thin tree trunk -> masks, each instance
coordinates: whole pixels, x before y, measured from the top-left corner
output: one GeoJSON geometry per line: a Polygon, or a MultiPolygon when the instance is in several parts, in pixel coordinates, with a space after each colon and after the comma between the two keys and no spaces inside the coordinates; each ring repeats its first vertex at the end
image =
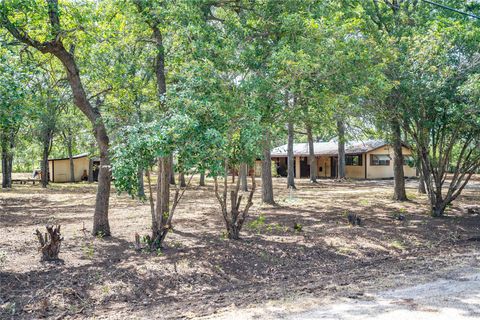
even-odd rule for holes
{"type": "Polygon", "coordinates": [[[0,137],[1,138],[0,145],[2,152],[2,188],[12,188],[12,182],[13,160],[13,154],[15,135],[14,130],[9,133],[3,133],[0,137]]]}
{"type": "Polygon", "coordinates": [[[12,170],[13,156],[6,148],[2,148],[2,188],[11,188],[12,186],[12,170]]]}
{"type": "Polygon", "coordinates": [[[346,175],[345,165],[345,125],[343,120],[338,118],[337,123],[338,145],[338,161],[337,178],[340,179],[345,179],[346,175]]]}
{"type": "Polygon", "coordinates": [[[291,188],[296,189],[294,178],[295,177],[294,166],[295,168],[294,161],[294,154],[293,150],[294,138],[294,130],[293,121],[289,118],[288,125],[288,136],[287,157],[288,157],[287,164],[287,188],[291,188]]]}
{"type": "Polygon", "coordinates": [[[426,193],[425,181],[423,173],[421,169],[419,171],[419,178],[418,193],[421,194],[426,194],[427,192],[426,193]]]}
{"type": "Polygon", "coordinates": [[[402,152],[402,146],[400,125],[395,118],[391,123],[392,137],[394,156],[393,170],[394,172],[394,194],[393,199],[397,201],[406,201],[407,199],[405,187],[405,183],[404,174],[403,164],[404,160],[402,152]]]}
{"type": "Polygon", "coordinates": [[[169,160],[171,164],[170,171],[171,169],[171,171],[169,175],[169,183],[172,185],[176,185],[175,174],[175,166],[173,162],[173,156],[171,156],[170,155],[169,160]]]}
{"type": "Polygon", "coordinates": [[[41,178],[41,182],[42,188],[46,188],[49,182],[49,172],[48,159],[50,147],[50,139],[48,136],[43,138],[43,150],[42,155],[41,170],[42,174],[41,178]]]}
{"type": "Polygon", "coordinates": [[[310,181],[313,183],[317,183],[317,163],[314,148],[314,143],[311,125],[307,123],[306,127],[308,143],[309,147],[309,155],[310,175],[310,181]]]}
{"type": "Polygon", "coordinates": [[[205,173],[201,172],[203,173],[200,173],[200,180],[199,184],[200,186],[204,186],[206,185],[205,182],[205,173]]]}
{"type": "Polygon", "coordinates": [[[185,175],[183,171],[179,174],[180,187],[183,188],[185,188],[187,185],[185,179],[185,175]]]}
{"type": "Polygon", "coordinates": [[[270,131],[267,127],[264,131],[263,152],[261,177],[262,179],[262,201],[267,204],[274,205],[275,204],[273,190],[273,185],[271,167],[271,153],[270,149],[271,145],[270,144],[270,131]]]}
{"type": "Polygon", "coordinates": [[[144,182],[144,172],[143,168],[139,168],[137,172],[137,194],[138,198],[144,199],[146,197],[145,193],[144,182]]]}
{"type": "Polygon", "coordinates": [[[67,150],[69,159],[70,167],[70,182],[74,183],[75,181],[75,174],[73,156],[72,143],[72,139],[71,132],[69,131],[67,139],[67,150]]]}
{"type": "Polygon", "coordinates": [[[248,172],[248,167],[246,163],[242,163],[240,164],[239,173],[239,177],[241,185],[240,188],[242,191],[247,192],[248,190],[248,184],[247,180],[248,172]]]}

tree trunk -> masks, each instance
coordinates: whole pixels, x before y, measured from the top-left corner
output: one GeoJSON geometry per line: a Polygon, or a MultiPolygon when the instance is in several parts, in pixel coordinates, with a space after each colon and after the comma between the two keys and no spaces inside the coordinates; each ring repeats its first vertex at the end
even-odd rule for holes
{"type": "Polygon", "coordinates": [[[138,198],[143,199],[145,199],[146,195],[145,196],[144,179],[144,172],[143,168],[139,168],[137,172],[137,194],[138,198]]]}
{"type": "Polygon", "coordinates": [[[421,153],[419,152],[417,152],[418,160],[417,158],[416,165],[417,171],[419,175],[418,193],[421,194],[425,194],[427,193],[425,183],[424,173],[422,168],[421,153]]]}
{"type": "Polygon", "coordinates": [[[98,179],[98,185],[96,199],[94,218],[94,222],[92,232],[95,235],[110,236],[110,230],[108,218],[108,212],[111,182],[111,171],[110,160],[108,152],[109,146],[109,140],[104,127],[102,124],[98,131],[99,131],[97,141],[100,147],[100,165],[98,179]]]}
{"type": "Polygon", "coordinates": [[[422,170],[419,170],[419,178],[418,193],[421,194],[425,194],[428,192],[426,192],[424,176],[422,170]]]}
{"type": "Polygon", "coordinates": [[[2,188],[11,188],[12,186],[12,173],[13,155],[11,151],[6,150],[6,148],[2,148],[2,188]]]}
{"type": "Polygon", "coordinates": [[[51,140],[50,136],[50,132],[47,132],[43,139],[43,147],[42,158],[41,169],[42,173],[41,180],[42,188],[46,188],[49,182],[49,172],[48,159],[50,150],[51,140]]]}
{"type": "Polygon", "coordinates": [[[443,198],[436,198],[436,200],[431,210],[432,210],[431,215],[433,217],[442,217],[444,214],[446,206],[446,202],[441,199],[443,198]]]}
{"type": "Polygon", "coordinates": [[[185,180],[185,176],[184,172],[181,172],[179,175],[180,186],[181,188],[185,188],[187,185],[185,180]]]}
{"type": "MultiPolygon", "coordinates": [[[[227,204],[228,192],[227,173],[225,171],[223,179],[223,190],[222,194],[219,193],[218,182],[215,176],[215,195],[220,204],[222,213],[226,227],[228,239],[236,240],[240,239],[240,232],[247,216],[250,208],[253,204],[252,200],[256,187],[255,177],[252,174],[252,186],[244,210],[240,210],[241,203],[243,195],[239,194],[240,186],[240,179],[238,179],[234,189],[230,191],[230,211],[227,204]]],[[[227,161],[225,161],[225,168],[227,168],[227,161]]]]}
{"type": "Polygon", "coordinates": [[[403,164],[404,160],[402,152],[402,146],[400,125],[396,119],[393,119],[391,123],[392,137],[394,156],[393,170],[394,172],[394,194],[393,199],[397,201],[406,201],[407,199],[405,187],[405,182],[403,164]]]}
{"type": "Polygon", "coordinates": [[[74,183],[75,181],[75,174],[73,156],[73,150],[72,134],[70,130],[69,129],[67,137],[66,138],[67,149],[70,167],[70,182],[74,183]]]}
{"type": "Polygon", "coordinates": [[[239,174],[239,178],[241,181],[241,185],[240,189],[245,192],[249,191],[248,190],[248,184],[247,180],[248,172],[248,167],[246,163],[241,163],[243,164],[240,164],[239,174]]]}
{"type": "Polygon", "coordinates": [[[157,189],[157,202],[155,210],[155,218],[152,222],[152,228],[151,249],[157,249],[161,248],[164,239],[170,227],[167,223],[170,213],[170,184],[171,166],[170,157],[162,157],[157,160],[158,166],[157,189]]]}
{"type": "Polygon", "coordinates": [[[67,76],[73,93],[75,105],[85,114],[92,124],[94,129],[94,134],[99,148],[100,158],[100,163],[94,215],[92,233],[94,235],[111,236],[108,218],[109,201],[111,184],[111,175],[109,153],[109,138],[101,115],[98,109],[93,107],[88,99],[81,80],[79,70],[72,54],[66,51],[60,42],[58,46],[53,52],[59,59],[65,67],[67,72],[67,76]]]}
{"type": "Polygon", "coordinates": [[[306,125],[307,136],[309,148],[309,155],[310,175],[310,182],[315,183],[317,183],[317,163],[314,148],[314,144],[312,130],[310,123],[306,125]]]}
{"type": "Polygon", "coordinates": [[[200,174],[200,179],[199,184],[200,186],[204,186],[206,185],[205,182],[205,173],[203,172],[201,173],[200,174]]]}
{"type": "Polygon", "coordinates": [[[345,165],[345,140],[346,142],[345,133],[345,125],[343,120],[339,119],[337,121],[338,147],[338,161],[337,178],[340,179],[345,179],[346,175],[345,165]]]}
{"type": "Polygon", "coordinates": [[[264,131],[263,152],[261,177],[262,179],[262,201],[267,204],[274,205],[275,204],[273,190],[273,185],[271,167],[271,163],[272,163],[271,159],[270,146],[271,148],[270,141],[270,131],[267,127],[264,131]]]}
{"type": "Polygon", "coordinates": [[[295,168],[294,159],[293,145],[294,143],[294,127],[293,122],[290,118],[288,124],[288,136],[287,157],[287,188],[291,188],[296,189],[294,178],[295,177],[294,166],[295,168]]]}
{"type": "Polygon", "coordinates": [[[175,174],[175,166],[173,162],[173,156],[170,156],[169,158],[170,164],[171,162],[169,177],[169,183],[172,185],[176,185],[175,174]]]}

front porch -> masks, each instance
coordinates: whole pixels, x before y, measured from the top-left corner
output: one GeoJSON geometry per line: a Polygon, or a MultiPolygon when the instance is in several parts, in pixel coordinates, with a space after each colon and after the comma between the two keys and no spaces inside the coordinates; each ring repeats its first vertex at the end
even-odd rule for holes
{"type": "MultiPolygon", "coordinates": [[[[316,156],[316,160],[317,164],[316,169],[316,176],[319,178],[336,178],[337,176],[338,156],[316,156]]],[[[366,163],[365,154],[359,154],[355,155],[348,155],[346,158],[346,176],[350,178],[363,179],[365,178],[365,167],[366,163]]],[[[294,156],[294,173],[296,179],[305,178],[309,178],[310,174],[310,166],[308,156],[294,156]]],[[[287,157],[272,157],[272,161],[274,161],[276,165],[276,173],[281,176],[287,177],[287,157]]]]}

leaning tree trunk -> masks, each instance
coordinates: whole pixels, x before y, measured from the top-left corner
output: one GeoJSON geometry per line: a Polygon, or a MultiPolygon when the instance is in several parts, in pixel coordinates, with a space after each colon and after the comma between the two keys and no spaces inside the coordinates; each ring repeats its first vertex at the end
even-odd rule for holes
{"type": "Polygon", "coordinates": [[[339,119],[337,121],[338,147],[338,161],[337,178],[340,179],[345,179],[346,175],[346,171],[345,166],[346,166],[345,159],[345,124],[343,120],[339,119]]]}
{"type": "Polygon", "coordinates": [[[239,178],[241,183],[241,190],[245,192],[249,191],[248,190],[247,175],[248,177],[248,167],[246,163],[241,163],[243,164],[240,164],[239,174],[239,178]]]}
{"type": "Polygon", "coordinates": [[[307,123],[306,127],[308,143],[309,147],[309,155],[310,175],[310,181],[313,183],[317,183],[317,163],[314,148],[314,144],[312,130],[311,126],[307,123]]]}
{"type": "Polygon", "coordinates": [[[262,202],[273,205],[275,204],[273,190],[273,185],[271,167],[271,153],[270,149],[271,145],[270,144],[270,131],[267,127],[264,131],[263,151],[261,176],[262,180],[262,202]]]}
{"type": "Polygon", "coordinates": [[[296,189],[294,177],[295,177],[294,166],[295,168],[294,161],[294,154],[293,150],[294,136],[294,129],[293,122],[290,118],[288,124],[288,135],[287,156],[287,188],[291,188],[296,189]]]}
{"type": "Polygon", "coordinates": [[[60,32],[63,30],[60,21],[60,16],[58,0],[47,0],[49,21],[52,33],[52,37],[43,43],[29,37],[28,33],[20,29],[16,26],[4,15],[2,24],[10,33],[14,37],[27,45],[35,48],[44,54],[49,53],[58,58],[65,68],[67,76],[73,95],[75,105],[82,111],[92,124],[94,132],[100,151],[100,165],[97,194],[95,207],[94,220],[92,231],[94,235],[100,233],[106,236],[110,235],[110,230],[108,220],[108,209],[110,193],[111,174],[110,169],[110,163],[108,155],[109,145],[109,140],[105,126],[100,111],[92,106],[88,98],[81,80],[80,73],[74,57],[74,48],[73,44],[68,52],[64,46],[60,32]]]}
{"type": "Polygon", "coordinates": [[[393,167],[394,175],[394,194],[393,199],[399,201],[406,201],[407,199],[405,187],[405,182],[403,164],[404,160],[402,150],[401,131],[400,126],[397,119],[393,119],[391,123],[392,137],[394,156],[394,169],[393,167]]]}
{"type": "Polygon", "coordinates": [[[60,232],[60,225],[56,226],[50,226],[46,226],[47,231],[44,235],[36,228],[36,235],[38,240],[40,244],[39,251],[42,251],[42,256],[41,261],[51,261],[58,260],[58,257],[60,250],[62,238],[60,232]]]}
{"type": "Polygon", "coordinates": [[[207,185],[205,183],[205,174],[203,171],[201,174],[200,172],[200,177],[199,186],[203,186],[207,185]]]}

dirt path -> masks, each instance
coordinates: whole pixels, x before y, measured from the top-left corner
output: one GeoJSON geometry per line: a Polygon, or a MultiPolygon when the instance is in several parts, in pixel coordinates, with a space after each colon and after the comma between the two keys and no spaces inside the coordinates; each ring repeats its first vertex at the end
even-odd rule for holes
{"type": "MultiPolygon", "coordinates": [[[[421,282],[422,274],[406,276],[402,281],[407,285],[397,288],[386,290],[371,290],[359,295],[352,294],[348,297],[327,300],[326,298],[301,298],[290,301],[276,301],[245,309],[237,309],[205,319],[289,319],[333,319],[337,320],[363,319],[374,320],[419,319],[425,320],[480,319],[480,265],[478,264],[480,256],[477,249],[462,255],[470,261],[457,268],[453,264],[445,269],[436,272],[435,280],[430,279],[425,282],[421,282]]],[[[424,273],[424,277],[430,278],[432,276],[424,273]]],[[[454,259],[462,259],[460,255],[454,259]]]]}

